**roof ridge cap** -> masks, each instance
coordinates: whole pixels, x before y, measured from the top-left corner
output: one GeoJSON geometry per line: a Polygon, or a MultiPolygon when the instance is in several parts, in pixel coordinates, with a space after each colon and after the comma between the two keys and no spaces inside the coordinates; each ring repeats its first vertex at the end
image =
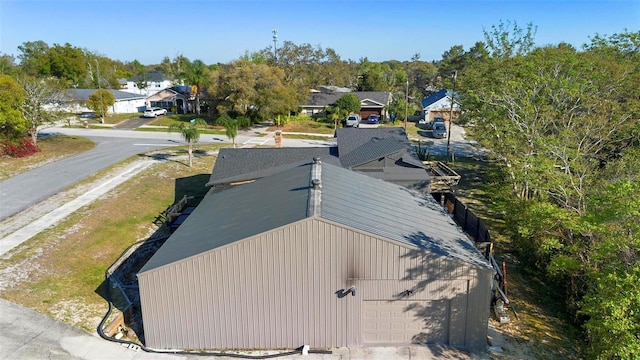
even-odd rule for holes
{"type": "Polygon", "coordinates": [[[319,157],[314,157],[313,162],[311,168],[310,176],[311,176],[309,191],[309,198],[307,214],[309,217],[320,216],[321,214],[322,186],[321,179],[322,173],[321,162],[319,157]]]}

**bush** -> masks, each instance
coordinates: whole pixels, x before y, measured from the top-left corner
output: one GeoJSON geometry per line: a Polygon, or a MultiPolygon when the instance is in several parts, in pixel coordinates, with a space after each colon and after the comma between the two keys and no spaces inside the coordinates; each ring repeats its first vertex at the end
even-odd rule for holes
{"type": "Polygon", "coordinates": [[[25,137],[17,144],[11,141],[7,141],[0,146],[0,155],[16,158],[20,158],[32,155],[40,151],[40,149],[32,142],[30,137],[25,137]]]}

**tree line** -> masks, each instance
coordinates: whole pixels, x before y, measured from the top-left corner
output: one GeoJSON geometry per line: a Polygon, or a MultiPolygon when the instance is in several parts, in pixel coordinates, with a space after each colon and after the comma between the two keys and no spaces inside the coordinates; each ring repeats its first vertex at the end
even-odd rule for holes
{"type": "Polygon", "coordinates": [[[473,60],[470,66],[465,66],[459,78],[463,116],[469,130],[482,146],[490,150],[490,160],[501,176],[492,183],[495,206],[509,210],[504,212],[505,230],[516,250],[522,267],[535,276],[545,280],[555,298],[566,310],[571,319],[584,330],[584,350],[587,357],[595,359],[640,359],[640,37],[640,32],[626,32],[609,36],[596,35],[580,51],[565,43],[536,47],[531,40],[532,28],[506,32],[504,27],[496,26],[485,33],[488,55],[473,60]]]}

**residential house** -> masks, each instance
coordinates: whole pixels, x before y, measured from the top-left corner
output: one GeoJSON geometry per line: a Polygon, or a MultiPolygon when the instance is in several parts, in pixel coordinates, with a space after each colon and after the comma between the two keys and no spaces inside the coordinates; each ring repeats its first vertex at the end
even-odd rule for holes
{"type": "MultiPolygon", "coordinates": [[[[142,112],[146,107],[146,96],[118,90],[110,89],[105,89],[112,93],[115,98],[115,103],[108,108],[108,112],[116,114],[121,113],[131,113],[142,112]]],[[[67,92],[72,101],[64,107],[70,112],[80,113],[86,111],[91,111],[86,107],[86,103],[90,96],[99,89],[68,89],[67,92]]]]}
{"type": "Polygon", "coordinates": [[[145,346],[152,349],[290,349],[308,345],[313,348],[373,346],[392,346],[435,343],[464,348],[486,346],[493,269],[472,243],[429,194],[414,192],[404,187],[364,175],[319,159],[310,160],[241,185],[207,194],[197,208],[138,272],[138,277],[145,346]]]}
{"type": "Polygon", "coordinates": [[[122,90],[128,92],[147,96],[150,96],[162,90],[169,88],[173,86],[173,82],[168,78],[165,75],[162,71],[150,71],[143,74],[137,75],[131,78],[127,79],[126,88],[122,90]],[[143,84],[142,88],[139,84],[143,84]]]}
{"type": "Polygon", "coordinates": [[[191,94],[191,87],[187,86],[175,86],[160,91],[148,97],[147,102],[149,107],[158,107],[166,109],[171,112],[174,112],[180,114],[185,114],[193,111],[193,102],[194,98],[191,94]]]}
{"type": "MultiPolygon", "coordinates": [[[[451,106],[451,96],[452,92],[445,89],[442,89],[425,98],[421,102],[423,112],[427,121],[431,120],[435,117],[441,117],[448,120],[452,111],[451,106]]],[[[453,107],[453,115],[454,119],[459,118],[460,112],[460,107],[458,102],[454,102],[453,107]]]]}
{"type": "MultiPolygon", "coordinates": [[[[369,115],[374,114],[380,115],[382,120],[388,119],[388,112],[385,107],[390,104],[393,99],[391,92],[379,92],[366,91],[362,92],[352,92],[360,98],[361,106],[359,113],[363,119],[367,118],[369,115]]],[[[306,101],[300,105],[302,115],[318,117],[327,117],[327,108],[334,106],[335,102],[347,93],[342,91],[332,91],[330,92],[314,92],[310,93],[306,101]]]]}
{"type": "Polygon", "coordinates": [[[308,161],[315,157],[322,158],[324,162],[362,173],[371,177],[387,181],[426,193],[430,193],[430,167],[418,160],[412,149],[404,129],[400,127],[376,128],[368,129],[340,128],[336,130],[337,145],[329,147],[303,148],[274,148],[220,149],[219,155],[207,186],[213,186],[213,191],[237,183],[249,181],[276,173],[308,161]]]}

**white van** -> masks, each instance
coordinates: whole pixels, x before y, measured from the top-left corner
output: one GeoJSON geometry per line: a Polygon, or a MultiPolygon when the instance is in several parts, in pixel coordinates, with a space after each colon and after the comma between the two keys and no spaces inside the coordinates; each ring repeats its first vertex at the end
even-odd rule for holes
{"type": "Polygon", "coordinates": [[[359,123],[360,125],[361,118],[359,114],[349,114],[347,118],[345,123],[345,127],[359,127],[359,123]]]}

